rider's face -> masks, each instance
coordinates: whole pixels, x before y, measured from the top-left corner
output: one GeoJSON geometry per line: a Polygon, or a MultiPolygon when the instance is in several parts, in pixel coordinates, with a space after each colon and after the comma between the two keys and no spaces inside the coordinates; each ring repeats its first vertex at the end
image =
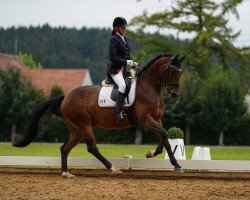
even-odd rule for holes
{"type": "Polygon", "coordinates": [[[122,35],[125,35],[126,31],[126,26],[119,26],[118,29],[118,33],[122,35]]]}

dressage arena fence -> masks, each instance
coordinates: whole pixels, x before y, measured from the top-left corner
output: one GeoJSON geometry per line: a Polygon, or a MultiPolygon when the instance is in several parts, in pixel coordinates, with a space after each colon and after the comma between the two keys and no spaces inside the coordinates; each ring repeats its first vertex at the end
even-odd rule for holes
{"type": "MultiPolygon", "coordinates": [[[[250,161],[246,161],[226,160],[178,160],[179,164],[183,167],[184,171],[210,172],[245,172],[250,173],[250,161]]],[[[115,166],[124,170],[137,170],[135,169],[144,170],[154,170],[173,171],[173,167],[169,161],[165,159],[133,159],[132,156],[124,155],[123,158],[109,158],[108,160],[115,166]]],[[[11,166],[18,167],[22,166],[45,167],[61,167],[61,157],[48,157],[26,156],[0,156],[0,166],[11,166]]],[[[71,167],[100,168],[104,168],[103,164],[95,158],[69,157],[68,160],[68,166],[71,167]]]]}

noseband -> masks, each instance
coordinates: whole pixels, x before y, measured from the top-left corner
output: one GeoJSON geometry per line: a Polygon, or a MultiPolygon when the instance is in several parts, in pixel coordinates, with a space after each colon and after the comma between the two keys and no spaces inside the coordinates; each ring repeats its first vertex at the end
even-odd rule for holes
{"type": "MultiPolygon", "coordinates": [[[[141,71],[143,76],[144,74],[145,75],[150,78],[156,83],[166,88],[167,90],[168,88],[168,86],[172,85],[179,86],[179,83],[174,83],[168,82],[170,79],[170,70],[171,68],[177,71],[177,72],[181,72],[182,71],[180,67],[180,69],[176,67],[176,66],[172,64],[172,59],[170,59],[170,61],[166,64],[165,64],[161,67],[165,66],[163,67],[165,68],[161,78],[157,80],[153,77],[143,71],[141,71]],[[166,76],[166,72],[167,74],[167,79],[166,76]]],[[[142,77],[142,76],[140,77],[141,79],[142,77]]]]}

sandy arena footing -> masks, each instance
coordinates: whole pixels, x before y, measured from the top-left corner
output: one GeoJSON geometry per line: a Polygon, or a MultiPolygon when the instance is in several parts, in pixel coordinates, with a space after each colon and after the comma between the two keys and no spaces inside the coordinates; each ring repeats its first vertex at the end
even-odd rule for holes
{"type": "Polygon", "coordinates": [[[0,168],[0,199],[58,199],[86,199],[90,200],[99,199],[169,199],[225,199],[229,200],[242,199],[250,199],[250,173],[241,173],[193,172],[187,172],[183,174],[178,174],[168,171],[146,171],[136,170],[126,171],[122,174],[117,176],[111,175],[111,172],[106,170],[80,169],[71,170],[71,173],[78,175],[72,179],[61,178],[60,169],[32,169],[0,168]]]}

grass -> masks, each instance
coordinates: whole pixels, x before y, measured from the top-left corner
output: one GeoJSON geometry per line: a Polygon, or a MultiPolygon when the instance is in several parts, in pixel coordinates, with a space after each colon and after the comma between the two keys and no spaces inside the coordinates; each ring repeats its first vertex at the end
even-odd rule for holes
{"type": "MultiPolygon", "coordinates": [[[[28,146],[24,148],[20,148],[12,147],[10,143],[0,143],[0,156],[41,156],[56,157],[60,157],[60,146],[63,144],[45,143],[33,143],[28,146]]],[[[155,149],[157,145],[127,145],[105,144],[98,145],[100,151],[105,157],[112,158],[121,158],[124,154],[133,156],[133,158],[145,158],[145,153],[149,150],[155,149]]],[[[212,160],[250,160],[250,147],[224,147],[210,146],[212,160]]],[[[85,144],[78,144],[71,152],[69,156],[72,157],[94,157],[88,152],[85,144]]],[[[192,155],[193,147],[195,146],[185,146],[185,148],[187,159],[191,159],[192,155]]],[[[157,156],[158,159],[163,159],[165,154],[165,149],[162,154],[157,156]]]]}

